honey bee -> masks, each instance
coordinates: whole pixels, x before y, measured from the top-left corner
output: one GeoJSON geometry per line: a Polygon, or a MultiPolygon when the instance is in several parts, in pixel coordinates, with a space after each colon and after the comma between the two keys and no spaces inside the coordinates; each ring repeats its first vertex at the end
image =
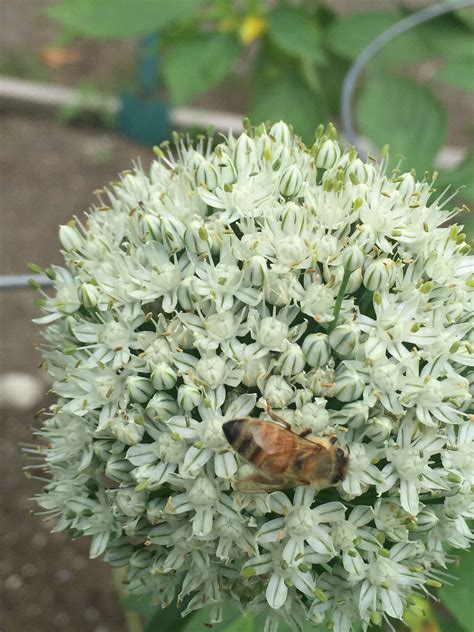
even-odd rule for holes
{"type": "Polygon", "coordinates": [[[335,436],[323,437],[310,436],[311,430],[305,430],[299,434],[294,433],[287,422],[270,411],[273,421],[250,418],[234,419],[223,423],[223,431],[229,443],[238,454],[257,469],[255,473],[236,482],[236,487],[239,491],[247,493],[258,493],[290,488],[300,485],[310,485],[319,490],[339,484],[345,479],[349,463],[349,450],[335,445],[337,440],[335,436]]]}

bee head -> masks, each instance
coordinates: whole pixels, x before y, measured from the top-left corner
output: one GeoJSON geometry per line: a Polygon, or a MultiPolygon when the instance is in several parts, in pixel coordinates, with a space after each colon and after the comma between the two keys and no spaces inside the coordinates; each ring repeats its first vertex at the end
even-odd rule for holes
{"type": "Polygon", "coordinates": [[[335,447],[335,458],[336,462],[335,467],[335,471],[332,482],[336,484],[343,481],[346,477],[349,464],[349,449],[347,446],[343,448],[341,447],[335,447]]]}

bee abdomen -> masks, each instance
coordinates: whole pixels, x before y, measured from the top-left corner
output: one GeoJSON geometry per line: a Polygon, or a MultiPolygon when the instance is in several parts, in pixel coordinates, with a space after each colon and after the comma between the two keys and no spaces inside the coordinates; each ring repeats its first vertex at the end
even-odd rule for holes
{"type": "Polygon", "coordinates": [[[245,422],[245,419],[236,419],[225,422],[222,427],[224,434],[229,443],[235,448],[233,449],[238,449],[238,444],[242,434],[242,427],[245,422]]]}
{"type": "Polygon", "coordinates": [[[249,429],[247,419],[236,419],[223,423],[223,431],[228,441],[235,451],[239,453],[242,457],[256,465],[260,456],[263,456],[264,452],[262,448],[256,443],[253,433],[249,429]]]}

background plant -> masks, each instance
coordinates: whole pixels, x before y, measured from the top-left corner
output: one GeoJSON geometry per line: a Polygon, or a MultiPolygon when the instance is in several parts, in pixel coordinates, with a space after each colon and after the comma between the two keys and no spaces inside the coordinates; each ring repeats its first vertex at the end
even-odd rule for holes
{"type": "MultiPolygon", "coordinates": [[[[172,106],[182,105],[226,79],[235,79],[235,69],[243,63],[250,93],[248,112],[253,120],[288,120],[307,141],[311,139],[315,124],[333,119],[337,113],[342,82],[349,65],[372,39],[408,13],[406,8],[364,11],[341,17],[332,10],[330,2],[247,0],[243,2],[228,0],[163,0],[159,2],[115,0],[64,0],[49,9],[49,15],[60,22],[70,34],[102,39],[134,37],[155,31],[160,34],[159,50],[164,55],[161,76],[172,106]]],[[[447,114],[432,89],[444,85],[465,91],[474,90],[472,67],[474,62],[473,21],[470,12],[463,10],[444,16],[399,37],[379,53],[369,69],[357,102],[355,115],[360,131],[378,147],[389,142],[394,162],[400,154],[419,172],[432,168],[437,154],[445,142],[447,131],[447,114]]],[[[474,166],[474,154],[471,148],[461,167],[441,175],[442,181],[456,186],[467,185],[462,195],[468,200],[474,200],[473,178],[467,178],[474,166]]],[[[472,130],[466,130],[467,140],[471,140],[472,130]]]]}

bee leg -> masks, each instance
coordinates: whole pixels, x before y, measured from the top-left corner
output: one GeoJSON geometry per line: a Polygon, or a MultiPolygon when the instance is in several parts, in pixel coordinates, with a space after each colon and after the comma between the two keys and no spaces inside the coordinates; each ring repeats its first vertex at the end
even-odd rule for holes
{"type": "Polygon", "coordinates": [[[291,424],[283,418],[275,413],[272,409],[270,404],[269,403],[265,401],[265,412],[270,416],[272,420],[283,425],[286,429],[291,429],[291,424]]]}
{"type": "Polygon", "coordinates": [[[304,428],[299,434],[299,436],[304,438],[305,437],[313,433],[311,428],[304,428]]]}

